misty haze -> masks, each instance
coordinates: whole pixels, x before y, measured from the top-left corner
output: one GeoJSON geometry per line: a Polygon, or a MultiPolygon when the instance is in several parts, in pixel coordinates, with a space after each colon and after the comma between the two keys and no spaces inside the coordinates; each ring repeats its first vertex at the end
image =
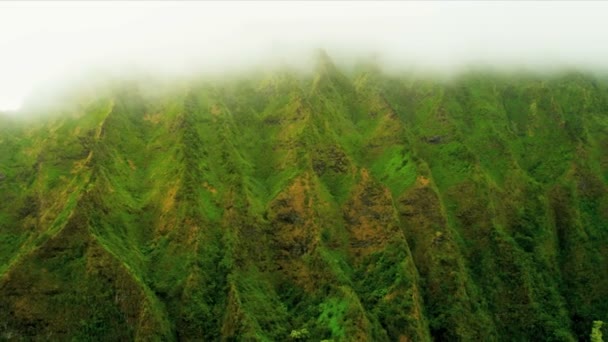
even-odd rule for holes
{"type": "Polygon", "coordinates": [[[0,103],[0,109],[17,109],[32,90],[49,88],[92,70],[121,73],[134,68],[155,74],[190,74],[194,72],[222,72],[280,65],[307,70],[311,70],[313,50],[323,48],[343,66],[352,65],[357,59],[375,57],[384,69],[395,72],[421,70],[448,74],[480,66],[511,69],[548,70],[567,68],[606,72],[608,68],[608,47],[604,43],[608,25],[606,19],[608,4],[601,2],[526,2],[330,2],[321,4],[304,2],[141,2],[137,3],[103,2],[78,3],[68,2],[4,2],[0,14],[0,103]]]}
{"type": "Polygon", "coordinates": [[[311,2],[29,1],[0,3],[0,340],[160,341],[602,341],[608,329],[608,204],[608,2],[375,2],[369,1],[311,2]]]}

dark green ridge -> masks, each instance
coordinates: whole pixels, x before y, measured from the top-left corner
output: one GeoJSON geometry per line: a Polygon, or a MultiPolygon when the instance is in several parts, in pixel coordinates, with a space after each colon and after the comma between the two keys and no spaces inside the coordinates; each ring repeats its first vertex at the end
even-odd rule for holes
{"type": "Polygon", "coordinates": [[[588,341],[594,320],[608,321],[608,83],[598,77],[574,72],[545,76],[469,72],[450,81],[390,76],[372,64],[359,65],[352,74],[345,74],[322,52],[315,72],[307,77],[286,71],[233,80],[191,81],[153,92],[137,82],[116,83],[97,93],[89,90],[29,121],[0,115],[0,340],[188,340],[479,341],[588,341]]]}

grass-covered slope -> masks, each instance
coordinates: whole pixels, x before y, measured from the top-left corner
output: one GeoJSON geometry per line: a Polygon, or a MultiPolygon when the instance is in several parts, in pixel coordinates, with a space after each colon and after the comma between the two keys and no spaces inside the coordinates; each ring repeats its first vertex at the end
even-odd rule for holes
{"type": "Polygon", "coordinates": [[[608,320],[608,87],[593,77],[572,73],[549,77],[516,77],[472,72],[449,82],[385,76],[369,65],[348,76],[341,72],[322,54],[315,74],[306,78],[285,71],[240,80],[185,82],[155,94],[131,82],[71,100],[70,105],[39,120],[25,121],[0,117],[0,338],[12,340],[308,340],[315,341],[542,340],[571,341],[588,338],[594,320],[608,320]]]}

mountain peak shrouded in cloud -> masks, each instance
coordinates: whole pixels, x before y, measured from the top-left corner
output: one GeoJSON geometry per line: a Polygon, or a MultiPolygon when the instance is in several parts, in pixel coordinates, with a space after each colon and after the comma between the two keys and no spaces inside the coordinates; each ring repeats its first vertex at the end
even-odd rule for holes
{"type": "Polygon", "coordinates": [[[329,71],[336,68],[332,60],[325,49],[321,48],[317,48],[314,55],[315,55],[317,67],[317,70],[322,71],[329,71]]]}
{"type": "Polygon", "coordinates": [[[437,71],[441,74],[451,74],[465,67],[484,65],[502,68],[521,67],[548,70],[570,67],[604,71],[608,69],[608,46],[601,43],[608,29],[608,3],[595,2],[317,2],[138,2],[1,2],[0,11],[0,109],[15,109],[34,88],[51,87],[93,68],[119,71],[137,68],[161,75],[205,72],[218,74],[272,65],[285,65],[310,71],[312,51],[321,45],[340,67],[353,65],[358,58],[374,53],[381,57],[382,68],[396,72],[408,69],[437,71]]]}
{"type": "Polygon", "coordinates": [[[598,321],[608,322],[608,76],[608,45],[604,45],[608,3],[526,2],[132,2],[46,2],[0,3],[0,340],[207,341],[585,341],[598,321]]]}

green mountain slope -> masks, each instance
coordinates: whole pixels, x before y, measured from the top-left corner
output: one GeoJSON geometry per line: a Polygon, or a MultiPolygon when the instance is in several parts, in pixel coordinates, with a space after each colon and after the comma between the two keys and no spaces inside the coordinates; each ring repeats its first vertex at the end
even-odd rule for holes
{"type": "Polygon", "coordinates": [[[185,82],[152,95],[147,87],[129,82],[77,96],[42,119],[28,121],[0,118],[0,337],[11,340],[332,340],[336,341],[521,340],[587,340],[594,320],[608,320],[608,85],[593,77],[572,72],[552,77],[512,77],[472,72],[449,82],[387,76],[368,65],[347,76],[322,53],[315,74],[304,77],[285,71],[237,80],[185,82]]]}

